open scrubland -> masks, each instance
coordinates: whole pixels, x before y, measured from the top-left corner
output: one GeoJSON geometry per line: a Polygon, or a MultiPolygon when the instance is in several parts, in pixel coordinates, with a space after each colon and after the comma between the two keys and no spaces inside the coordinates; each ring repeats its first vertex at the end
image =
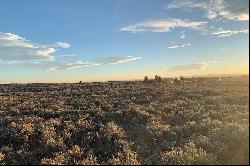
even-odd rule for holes
{"type": "Polygon", "coordinates": [[[169,79],[163,79],[161,83],[144,83],[140,81],[118,82],[57,84],[0,84],[0,164],[249,164],[249,101],[248,76],[241,77],[205,78],[195,78],[174,82],[169,79]]]}

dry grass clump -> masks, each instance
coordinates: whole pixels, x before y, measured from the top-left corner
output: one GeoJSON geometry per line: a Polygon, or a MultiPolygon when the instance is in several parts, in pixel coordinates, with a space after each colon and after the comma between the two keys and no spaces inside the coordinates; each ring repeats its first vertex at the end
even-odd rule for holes
{"type": "Polygon", "coordinates": [[[196,148],[195,144],[193,143],[188,143],[182,148],[176,148],[172,150],[167,152],[163,152],[161,155],[161,162],[162,164],[179,165],[211,165],[216,164],[216,156],[215,156],[212,154],[208,154],[201,148],[196,148]]]}

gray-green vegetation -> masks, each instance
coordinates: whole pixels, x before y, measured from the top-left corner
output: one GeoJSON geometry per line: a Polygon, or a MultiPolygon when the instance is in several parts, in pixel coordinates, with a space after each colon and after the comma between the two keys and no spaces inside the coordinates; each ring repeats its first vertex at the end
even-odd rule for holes
{"type": "Polygon", "coordinates": [[[243,77],[203,78],[183,78],[178,82],[171,79],[161,79],[161,84],[146,84],[142,81],[90,83],[60,84],[10,84],[0,85],[0,164],[126,164],[181,164],[249,164],[249,99],[248,76],[243,77]]]}

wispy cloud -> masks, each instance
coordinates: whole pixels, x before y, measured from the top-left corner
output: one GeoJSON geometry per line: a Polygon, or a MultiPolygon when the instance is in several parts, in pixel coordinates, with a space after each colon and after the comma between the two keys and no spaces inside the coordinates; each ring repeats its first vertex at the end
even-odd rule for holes
{"type": "Polygon", "coordinates": [[[60,57],[76,57],[76,55],[74,54],[64,54],[60,55],[60,57]]]}
{"type": "Polygon", "coordinates": [[[203,70],[205,69],[212,64],[216,64],[223,63],[225,62],[217,61],[209,61],[205,62],[191,64],[187,64],[177,65],[170,67],[165,71],[168,72],[176,72],[183,71],[198,70],[203,70]]]}
{"type": "Polygon", "coordinates": [[[214,5],[218,6],[214,9],[217,9],[218,14],[228,19],[235,20],[240,20],[244,21],[245,20],[249,20],[249,0],[236,0],[238,1],[232,0],[221,0],[217,1],[213,1],[217,3],[214,5]]]}
{"type": "Polygon", "coordinates": [[[221,51],[227,51],[231,50],[231,48],[222,48],[221,51]]]}
{"type": "Polygon", "coordinates": [[[118,56],[116,57],[105,57],[96,59],[95,62],[101,64],[117,64],[129,62],[129,61],[133,61],[137,60],[142,59],[142,57],[126,56],[118,56]]]}
{"type": "MultiPolygon", "coordinates": [[[[51,55],[57,51],[57,49],[56,48],[43,44],[36,43],[26,39],[20,36],[10,33],[6,33],[0,32],[0,60],[7,62],[18,61],[22,62],[23,61],[43,60],[50,61],[54,59],[53,55],[51,55]]],[[[62,43],[58,42],[61,44],[61,48],[63,44],[64,44],[65,49],[66,43],[62,43]]]]}
{"type": "Polygon", "coordinates": [[[51,72],[49,71],[54,71],[60,69],[60,67],[58,66],[54,66],[56,67],[51,67],[46,70],[46,71],[51,72]]]}
{"type": "Polygon", "coordinates": [[[173,2],[166,6],[166,9],[170,9],[183,8],[207,8],[208,5],[207,2],[203,1],[199,1],[187,0],[174,0],[176,1],[171,1],[173,2]]]}
{"type": "Polygon", "coordinates": [[[53,45],[51,46],[64,48],[69,48],[71,45],[67,43],[63,42],[56,42],[51,44],[53,45]]]}
{"type": "Polygon", "coordinates": [[[188,46],[191,46],[191,44],[189,43],[185,44],[179,45],[172,45],[168,47],[169,49],[180,48],[184,48],[188,46]]]}
{"type": "MultiPolygon", "coordinates": [[[[105,64],[119,64],[137,60],[143,57],[125,56],[109,57],[105,57],[97,59],[93,62],[84,62],[79,60],[77,61],[65,61],[55,60],[52,54],[57,51],[56,47],[67,48],[71,47],[68,43],[60,42],[56,42],[48,45],[36,43],[30,41],[20,36],[10,33],[6,33],[0,32],[0,65],[16,65],[30,67],[34,67],[47,68],[44,70],[48,71],[65,70],[71,70],[91,66],[105,64]]],[[[76,56],[74,54],[62,55],[62,56],[72,57],[76,56]]]]}
{"type": "Polygon", "coordinates": [[[129,25],[119,29],[119,31],[136,33],[139,32],[143,32],[147,31],[154,32],[167,32],[174,28],[183,28],[194,29],[198,30],[202,28],[207,22],[196,21],[192,21],[185,19],[186,20],[176,19],[167,19],[163,20],[151,20],[137,23],[133,25],[129,25]]]}
{"type": "Polygon", "coordinates": [[[181,35],[180,38],[182,39],[186,37],[185,32],[186,31],[181,31],[181,35]]]}
{"type": "Polygon", "coordinates": [[[249,28],[244,28],[246,29],[236,30],[227,30],[221,29],[218,31],[212,33],[212,35],[216,35],[218,37],[228,37],[235,34],[242,33],[249,33],[249,28]]]}
{"type": "Polygon", "coordinates": [[[205,1],[195,0],[176,0],[169,4],[166,8],[167,9],[173,9],[180,8],[184,9],[191,8],[198,8],[203,9],[206,15],[209,19],[213,19],[217,17],[220,17],[225,18],[231,20],[240,20],[242,21],[249,20],[249,0],[211,0],[205,1]]]}
{"type": "Polygon", "coordinates": [[[170,72],[185,71],[197,69],[204,69],[209,65],[206,63],[196,63],[198,64],[193,64],[177,65],[169,68],[165,71],[170,72]]]}
{"type": "Polygon", "coordinates": [[[86,62],[80,61],[76,61],[74,62],[59,62],[59,65],[50,67],[45,70],[47,71],[51,72],[49,71],[64,70],[71,70],[79,68],[88,67],[88,66],[99,65],[97,64],[86,62]]]}
{"type": "Polygon", "coordinates": [[[90,62],[77,61],[71,62],[58,62],[57,66],[56,64],[52,65],[46,69],[46,71],[51,72],[51,71],[64,70],[70,70],[79,69],[85,67],[101,65],[106,64],[116,64],[125,63],[130,61],[134,61],[142,58],[142,57],[124,56],[120,56],[116,57],[105,57],[94,60],[96,61],[90,62]]]}

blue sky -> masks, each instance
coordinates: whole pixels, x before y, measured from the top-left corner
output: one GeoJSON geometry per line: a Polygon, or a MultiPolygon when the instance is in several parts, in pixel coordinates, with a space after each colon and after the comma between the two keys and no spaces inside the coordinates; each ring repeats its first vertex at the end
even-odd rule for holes
{"type": "Polygon", "coordinates": [[[63,0],[59,1],[53,0],[34,1],[30,0],[21,1],[13,0],[2,0],[0,4],[0,83],[19,82],[65,82],[119,80],[140,79],[147,75],[151,77],[157,74],[165,77],[207,74],[247,74],[249,65],[249,0],[220,0],[216,1],[182,0],[143,0],[139,1],[129,0],[107,0],[103,1],[93,0],[63,0]]]}

